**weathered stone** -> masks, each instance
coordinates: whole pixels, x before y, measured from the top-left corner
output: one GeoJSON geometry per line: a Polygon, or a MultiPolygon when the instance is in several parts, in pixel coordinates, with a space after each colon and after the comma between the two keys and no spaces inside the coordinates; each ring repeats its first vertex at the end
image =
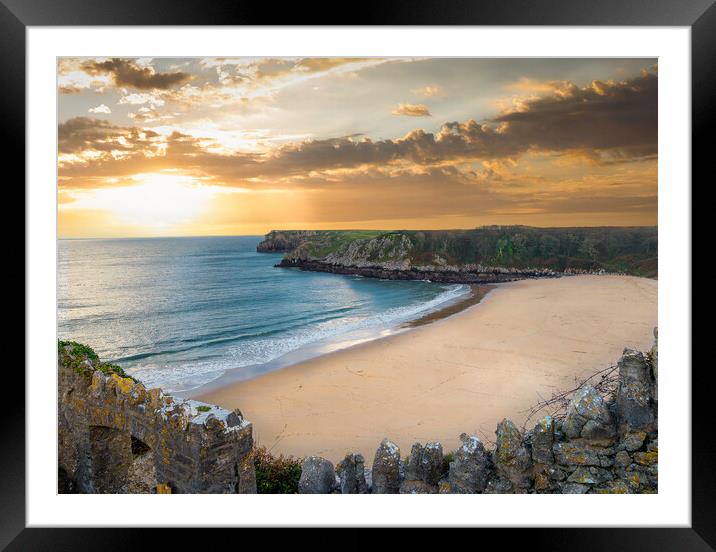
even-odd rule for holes
{"type": "Polygon", "coordinates": [[[210,411],[199,411],[191,405],[202,405],[196,401],[176,400],[157,389],[147,390],[144,385],[103,364],[85,350],[69,345],[58,356],[58,464],[79,493],[107,492],[155,493],[158,483],[169,485],[173,493],[236,493],[239,486],[239,466],[253,446],[251,424],[243,419],[234,419],[231,412],[213,405],[204,405],[210,411]]]}
{"type": "Polygon", "coordinates": [[[412,446],[409,458],[405,468],[405,478],[408,480],[423,480],[422,462],[423,446],[419,443],[414,443],[412,446]]]}
{"type": "Polygon", "coordinates": [[[486,486],[484,490],[484,494],[502,494],[513,493],[515,489],[511,481],[508,480],[501,477],[491,477],[488,481],[486,486]]]}
{"type": "Polygon", "coordinates": [[[614,454],[614,450],[610,448],[604,448],[589,445],[585,443],[573,442],[560,442],[553,445],[553,450],[556,462],[561,465],[566,466],[600,466],[604,467],[612,464],[614,462],[608,457],[614,454]]]}
{"type": "Polygon", "coordinates": [[[367,487],[364,472],[364,461],[362,455],[350,453],[346,455],[344,459],[338,464],[336,469],[340,482],[340,490],[342,494],[348,494],[367,493],[367,487]]]}
{"type": "Polygon", "coordinates": [[[450,494],[452,493],[452,489],[450,483],[447,479],[441,479],[438,484],[438,493],[441,494],[450,494]]]}
{"type": "Polygon", "coordinates": [[[453,493],[465,494],[470,493],[478,493],[484,491],[490,471],[490,459],[481,442],[477,437],[464,434],[460,436],[463,445],[455,452],[453,460],[450,462],[448,479],[453,493]]]}
{"type": "Polygon", "coordinates": [[[623,433],[631,429],[639,429],[649,432],[653,429],[655,418],[652,402],[653,384],[651,377],[651,370],[643,354],[626,348],[618,364],[619,368],[619,382],[617,391],[616,406],[621,428],[623,433]]]}
{"type": "Polygon", "coordinates": [[[623,480],[615,480],[608,482],[604,485],[593,489],[592,492],[596,494],[630,494],[631,490],[628,484],[623,480]]]}
{"type": "Polygon", "coordinates": [[[552,449],[554,442],[554,422],[552,416],[546,416],[533,428],[531,441],[532,447],[532,458],[535,463],[550,464],[554,462],[554,457],[552,449]]]}
{"type": "Polygon", "coordinates": [[[583,438],[597,444],[607,446],[613,443],[616,436],[616,431],[614,421],[605,402],[601,396],[593,387],[586,385],[577,391],[568,406],[563,428],[566,437],[572,439],[583,438]]]}
{"type": "Polygon", "coordinates": [[[438,494],[438,485],[431,485],[419,480],[406,480],[401,483],[399,491],[400,494],[438,494]]]}
{"type": "Polygon", "coordinates": [[[376,494],[395,494],[399,492],[400,484],[400,448],[395,444],[387,439],[383,439],[376,452],[372,468],[372,492],[376,494]]]}
{"type": "Polygon", "coordinates": [[[530,455],[523,443],[522,436],[519,430],[510,419],[505,419],[497,425],[496,436],[496,448],[493,454],[493,460],[498,475],[512,483],[515,488],[528,488],[531,483],[530,471],[531,463],[530,455]]]}
{"type": "Polygon", "coordinates": [[[257,485],[255,468],[252,456],[247,454],[240,462],[238,466],[238,471],[239,481],[237,490],[239,494],[257,494],[257,485]]]}
{"type": "Polygon", "coordinates": [[[623,450],[616,453],[614,464],[617,467],[625,468],[633,462],[630,456],[626,451],[623,450]]]}
{"type": "Polygon", "coordinates": [[[299,480],[298,489],[299,494],[330,494],[334,487],[336,477],[333,465],[330,461],[316,456],[309,456],[303,460],[301,475],[299,480]]]}
{"type": "Polygon", "coordinates": [[[568,482],[562,484],[561,487],[562,494],[586,494],[589,490],[589,486],[581,484],[568,482]]]}
{"type": "Polygon", "coordinates": [[[647,452],[637,452],[633,454],[635,463],[645,466],[650,466],[658,463],[658,451],[651,451],[647,452]]]}
{"type": "Polygon", "coordinates": [[[443,446],[438,442],[430,442],[425,445],[422,454],[421,462],[422,474],[422,480],[429,485],[437,485],[442,474],[443,456],[443,446]]]}
{"type": "Polygon", "coordinates": [[[646,432],[638,430],[633,430],[627,432],[623,437],[620,443],[620,448],[629,452],[634,452],[642,448],[644,441],[647,436],[646,432]]]}
{"type": "Polygon", "coordinates": [[[598,485],[614,479],[610,472],[605,469],[596,467],[579,467],[568,477],[567,481],[571,483],[577,483],[587,485],[598,485]]]}
{"type": "Polygon", "coordinates": [[[240,426],[244,419],[242,414],[239,409],[235,409],[227,415],[226,420],[226,426],[231,427],[240,426]]]}

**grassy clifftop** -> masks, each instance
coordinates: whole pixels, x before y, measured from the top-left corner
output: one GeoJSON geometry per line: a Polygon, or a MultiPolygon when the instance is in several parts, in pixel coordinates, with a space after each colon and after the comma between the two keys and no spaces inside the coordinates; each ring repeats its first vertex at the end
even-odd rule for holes
{"type": "Polygon", "coordinates": [[[286,231],[269,233],[257,250],[287,251],[285,259],[286,263],[318,262],[343,266],[377,266],[400,270],[422,267],[469,269],[476,267],[500,267],[508,269],[547,269],[559,272],[568,271],[596,271],[619,272],[648,277],[657,277],[658,227],[599,227],[541,228],[522,226],[489,226],[468,230],[393,231],[389,232],[356,230],[336,231],[286,231]],[[291,245],[283,249],[272,248],[278,235],[280,243],[291,245]]]}

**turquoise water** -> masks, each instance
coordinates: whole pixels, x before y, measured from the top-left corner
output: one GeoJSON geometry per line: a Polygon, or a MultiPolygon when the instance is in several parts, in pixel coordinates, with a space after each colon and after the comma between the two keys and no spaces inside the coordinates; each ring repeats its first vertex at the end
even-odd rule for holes
{"type": "Polygon", "coordinates": [[[80,341],[93,347],[103,360],[119,363],[131,374],[150,386],[160,386],[171,392],[185,392],[218,379],[227,372],[234,379],[244,379],[323,352],[390,333],[405,322],[418,317],[468,292],[466,286],[411,281],[401,282],[274,268],[282,254],[256,253],[255,248],[261,237],[211,237],[92,240],[60,240],[58,248],[58,338],[80,341]]]}

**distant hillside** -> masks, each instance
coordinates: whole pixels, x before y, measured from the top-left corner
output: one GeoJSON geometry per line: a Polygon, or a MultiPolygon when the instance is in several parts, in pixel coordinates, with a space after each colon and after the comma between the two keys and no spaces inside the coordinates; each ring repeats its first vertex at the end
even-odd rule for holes
{"type": "Polygon", "coordinates": [[[257,246],[258,251],[286,251],[280,266],[295,266],[303,269],[356,274],[385,278],[416,279],[429,279],[464,282],[501,281],[526,277],[555,276],[565,273],[598,272],[623,273],[648,277],[657,277],[658,227],[609,227],[541,228],[521,226],[490,226],[467,230],[395,231],[273,231],[257,246]]]}

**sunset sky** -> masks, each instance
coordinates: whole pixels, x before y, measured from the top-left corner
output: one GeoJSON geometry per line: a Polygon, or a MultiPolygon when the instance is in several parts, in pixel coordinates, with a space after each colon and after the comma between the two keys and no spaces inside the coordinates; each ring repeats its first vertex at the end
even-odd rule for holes
{"type": "Polygon", "coordinates": [[[173,236],[263,234],[272,229],[309,229],[352,228],[391,229],[469,228],[487,224],[521,224],[538,226],[655,225],[657,221],[657,71],[654,59],[529,59],[227,58],[157,59],[63,58],[58,61],[59,237],[173,236]]]}

